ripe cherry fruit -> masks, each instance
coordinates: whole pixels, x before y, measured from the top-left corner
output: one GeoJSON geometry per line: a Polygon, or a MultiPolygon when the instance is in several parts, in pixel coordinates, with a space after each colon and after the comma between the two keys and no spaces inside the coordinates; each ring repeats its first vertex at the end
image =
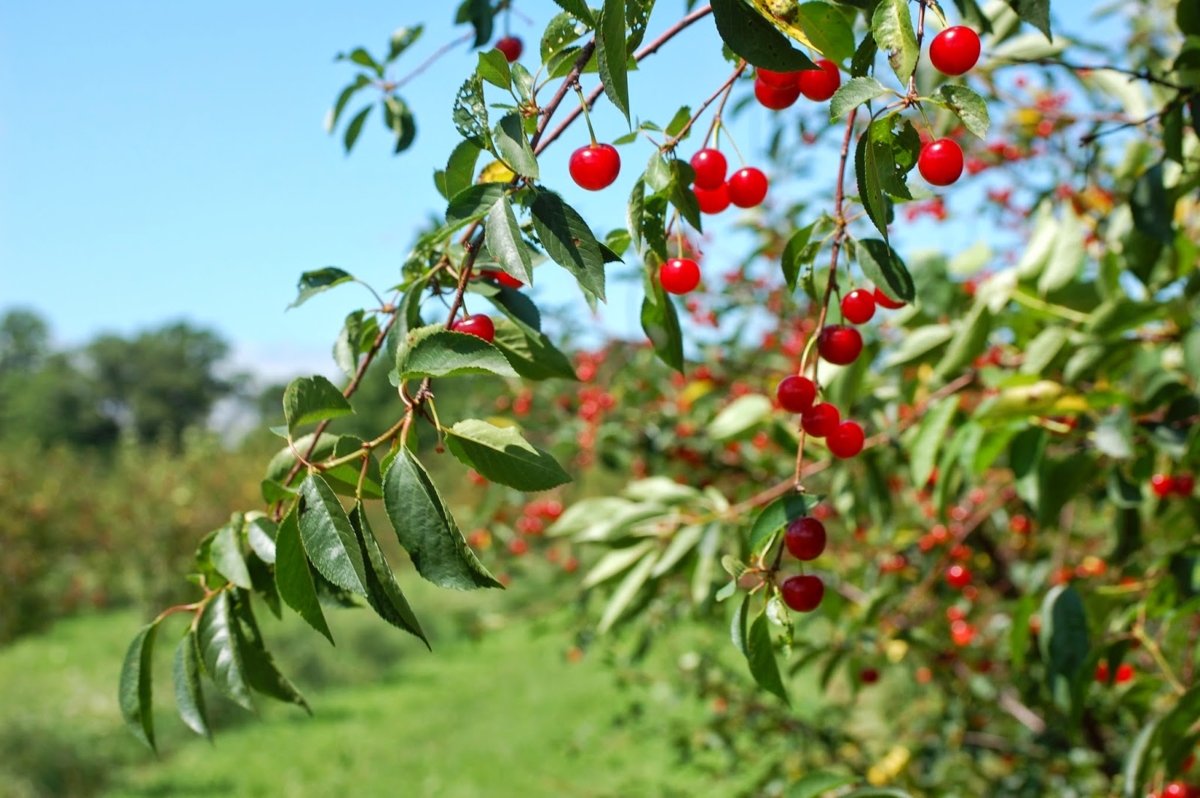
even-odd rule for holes
{"type": "Polygon", "coordinates": [[[618,152],[611,144],[589,144],[576,150],[572,155],[569,162],[569,171],[574,181],[581,187],[590,191],[598,191],[610,185],[616,180],[620,170],[620,158],[618,152]]]}
{"type": "Polygon", "coordinates": [[[804,413],[812,407],[815,401],[817,392],[815,383],[809,378],[797,375],[789,375],[782,380],[777,387],[776,395],[780,405],[785,410],[792,413],[804,413]]]}
{"type": "Polygon", "coordinates": [[[756,70],[756,82],[762,83],[770,87],[778,89],[789,89],[793,87],[798,87],[798,72],[775,72],[760,68],[756,70]]]}
{"type": "Polygon", "coordinates": [[[939,139],[923,146],[918,159],[918,168],[923,178],[931,184],[938,186],[948,186],[957,181],[961,175],[964,167],[964,159],[962,151],[958,144],[950,139],[939,139]]]}
{"type": "Polygon", "coordinates": [[[973,30],[964,26],[954,26],[944,30],[933,39],[929,53],[931,62],[937,70],[948,76],[959,76],[973,68],[978,60],[981,49],[979,35],[973,30]]]}
{"type": "Polygon", "coordinates": [[[782,596],[785,604],[793,610],[800,612],[811,612],[819,606],[823,598],[824,592],[824,586],[822,581],[819,577],[812,575],[798,575],[787,578],[781,585],[782,596]]]}
{"type": "Polygon", "coordinates": [[[862,352],[863,346],[862,336],[857,329],[843,325],[828,325],[822,330],[818,340],[818,351],[825,360],[836,365],[847,365],[854,362],[862,352]]]}
{"type": "Polygon", "coordinates": [[[800,95],[801,91],[799,85],[794,84],[787,87],[776,87],[766,83],[760,79],[756,79],[754,86],[755,95],[760,104],[769,109],[776,110],[786,109],[794,104],[800,95]]]}
{"type": "Polygon", "coordinates": [[[843,296],[841,303],[841,310],[844,318],[854,324],[863,324],[869,321],[875,313],[876,303],[874,296],[869,292],[863,289],[856,289],[843,296]]]}
{"type": "Polygon", "coordinates": [[[716,188],[709,190],[697,187],[694,190],[698,203],[701,212],[708,215],[714,215],[722,212],[730,206],[730,200],[727,183],[722,182],[716,188]]]}
{"type": "Polygon", "coordinates": [[[699,267],[695,260],[688,258],[673,258],[666,261],[660,268],[659,277],[664,290],[673,294],[685,294],[695,289],[699,283],[701,276],[699,267]]]}
{"type": "Polygon", "coordinates": [[[877,683],[880,677],[879,671],[877,669],[870,667],[866,667],[861,670],[859,674],[860,681],[864,684],[873,684],[877,683]]]}
{"type": "Polygon", "coordinates": [[[692,157],[689,162],[695,172],[694,188],[712,191],[724,185],[727,169],[727,161],[724,155],[718,150],[709,148],[698,150],[692,157]]]}
{"type": "Polygon", "coordinates": [[[801,426],[805,433],[816,438],[823,438],[833,433],[841,423],[840,413],[835,406],[826,402],[816,404],[801,416],[801,426]]]}
{"type": "Polygon", "coordinates": [[[1186,497],[1191,496],[1195,488],[1195,479],[1193,475],[1189,474],[1183,474],[1172,477],[1174,492],[1178,495],[1186,497]]]}
{"type": "Polygon", "coordinates": [[[874,299],[877,305],[884,308],[893,310],[903,308],[906,303],[892,299],[876,287],[873,294],[874,299]]]}
{"type": "Polygon", "coordinates": [[[500,50],[504,55],[507,61],[511,63],[517,60],[521,55],[523,51],[523,43],[519,38],[512,36],[506,36],[495,42],[495,49],[500,50]]]}
{"type": "Polygon", "coordinates": [[[966,587],[971,581],[972,575],[969,569],[965,566],[958,564],[953,564],[947,570],[945,576],[947,582],[950,586],[960,590],[966,587]]]}
{"type": "Polygon", "coordinates": [[[826,443],[832,454],[841,459],[847,459],[857,456],[863,449],[865,437],[862,427],[855,421],[844,421],[836,429],[827,436],[826,443]]]}
{"type": "Polygon", "coordinates": [[[518,289],[524,286],[524,283],[506,272],[495,270],[481,270],[480,275],[485,278],[493,280],[502,286],[518,289]]]}
{"type": "Polygon", "coordinates": [[[495,330],[493,321],[487,315],[477,314],[456,320],[451,327],[452,331],[477,336],[490,344],[494,339],[495,330]]]}
{"type": "Polygon", "coordinates": [[[805,70],[798,73],[798,82],[800,91],[810,100],[823,101],[830,99],[840,86],[840,74],[836,63],[827,59],[821,59],[815,62],[820,70],[805,70]]]}
{"type": "Polygon", "coordinates": [[[808,561],[815,559],[822,554],[826,546],[827,536],[824,525],[818,520],[812,517],[805,516],[791,521],[787,526],[785,531],[784,542],[788,551],[799,560],[808,561]]]}
{"type": "Polygon", "coordinates": [[[744,167],[730,176],[727,184],[729,199],[735,205],[742,208],[748,208],[756,206],[765,199],[768,189],[768,181],[765,175],[759,169],[752,167],[744,167]]]}
{"type": "Polygon", "coordinates": [[[1175,479],[1168,475],[1159,473],[1152,476],[1150,482],[1152,491],[1158,498],[1165,498],[1175,491],[1175,479]]]}

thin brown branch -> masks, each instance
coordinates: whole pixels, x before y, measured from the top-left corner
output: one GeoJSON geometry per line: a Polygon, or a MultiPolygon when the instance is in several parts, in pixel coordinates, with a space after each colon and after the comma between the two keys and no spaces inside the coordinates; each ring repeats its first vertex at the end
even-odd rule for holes
{"type": "Polygon", "coordinates": [[[679,132],[665,141],[662,150],[672,150],[677,144],[688,132],[698,119],[717,98],[721,97],[721,102],[717,112],[714,117],[714,124],[719,120],[726,101],[736,81],[744,72],[749,65],[743,59],[728,79],[711,95],[704,101],[679,132]]]}

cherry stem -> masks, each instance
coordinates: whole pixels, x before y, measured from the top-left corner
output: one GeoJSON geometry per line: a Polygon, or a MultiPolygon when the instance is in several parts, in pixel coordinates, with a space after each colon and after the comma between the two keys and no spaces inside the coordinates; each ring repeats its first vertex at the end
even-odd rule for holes
{"type": "Polygon", "coordinates": [[[924,34],[925,16],[926,12],[927,0],[918,0],[918,15],[916,33],[917,55],[909,78],[907,95],[906,100],[910,102],[914,101],[917,96],[916,83],[916,73],[920,60],[921,50],[924,34]]]}
{"type": "Polygon", "coordinates": [[[598,144],[590,118],[587,101],[577,80],[576,80],[573,85],[580,102],[580,106],[589,135],[592,147],[598,146],[598,144]]]}
{"type": "Polygon", "coordinates": [[[718,125],[725,133],[730,144],[738,158],[742,166],[745,167],[745,161],[740,151],[732,134],[724,124],[722,120],[718,125]]]}

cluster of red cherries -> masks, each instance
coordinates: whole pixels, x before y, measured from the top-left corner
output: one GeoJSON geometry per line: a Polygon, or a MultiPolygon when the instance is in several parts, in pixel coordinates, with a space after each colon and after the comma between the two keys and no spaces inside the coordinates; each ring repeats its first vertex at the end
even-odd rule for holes
{"type": "Polygon", "coordinates": [[[1177,495],[1181,497],[1190,497],[1195,489],[1195,477],[1190,474],[1184,474],[1170,475],[1159,473],[1151,477],[1150,484],[1152,492],[1160,499],[1165,499],[1173,495],[1177,495]]]}

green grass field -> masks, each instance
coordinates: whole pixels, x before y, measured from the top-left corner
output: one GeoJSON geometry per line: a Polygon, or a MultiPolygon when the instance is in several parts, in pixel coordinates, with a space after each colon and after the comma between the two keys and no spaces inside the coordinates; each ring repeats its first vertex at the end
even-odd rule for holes
{"type": "Polygon", "coordinates": [[[573,664],[564,656],[572,641],[565,611],[536,623],[489,613],[499,594],[458,594],[417,587],[414,601],[433,622],[434,653],[362,611],[336,612],[329,617],[339,646],[333,649],[296,619],[264,622],[264,633],[277,650],[281,666],[307,696],[315,714],[262,701],[259,719],[212,694],[208,700],[217,734],[214,745],[190,734],[175,717],[169,677],[170,654],[183,623],[167,626],[160,635],[155,684],[160,758],[145,751],[121,725],[114,696],[123,651],[140,623],[135,613],[121,612],[75,618],[0,651],[0,795],[27,798],[89,796],[465,796],[616,796],[733,795],[738,789],[698,761],[681,762],[674,743],[706,709],[678,698],[663,685],[620,686],[612,671],[593,655],[573,664]]]}

